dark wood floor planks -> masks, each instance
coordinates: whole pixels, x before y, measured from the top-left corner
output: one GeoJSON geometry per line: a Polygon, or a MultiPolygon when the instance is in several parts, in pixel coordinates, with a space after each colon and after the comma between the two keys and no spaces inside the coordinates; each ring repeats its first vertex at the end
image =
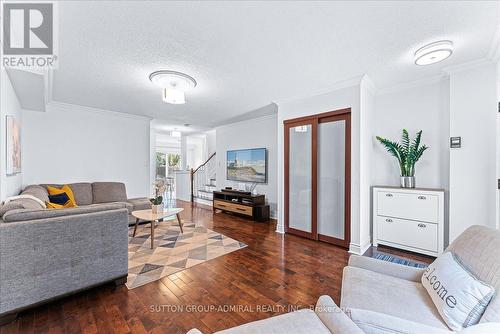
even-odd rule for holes
{"type": "MultiPolygon", "coordinates": [[[[221,213],[213,214],[210,207],[178,201],[177,205],[184,208],[182,218],[199,224],[247,244],[246,248],[206,262],[130,291],[124,285],[117,288],[111,285],[101,286],[22,313],[19,319],[0,328],[0,334],[21,333],[158,333],[166,334],[183,333],[194,327],[208,333],[286,312],[298,307],[308,307],[314,304],[320,295],[327,294],[339,303],[343,267],[347,264],[349,256],[346,250],[325,243],[313,241],[294,236],[275,233],[275,223],[258,223],[233,215],[221,213]],[[195,311],[187,312],[186,307],[201,307],[195,311]],[[225,305],[226,309],[210,309],[214,307],[221,308],[225,305]]],[[[378,250],[429,263],[431,258],[385,248],[378,250]]]]}

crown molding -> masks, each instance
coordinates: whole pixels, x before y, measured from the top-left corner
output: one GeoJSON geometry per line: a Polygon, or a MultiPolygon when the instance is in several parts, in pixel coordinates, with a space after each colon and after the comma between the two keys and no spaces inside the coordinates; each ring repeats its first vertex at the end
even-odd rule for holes
{"type": "Polygon", "coordinates": [[[385,95],[416,88],[437,83],[448,77],[444,74],[438,74],[421,79],[402,83],[396,85],[383,88],[377,91],[377,95],[385,95]]]}
{"type": "Polygon", "coordinates": [[[59,108],[67,110],[73,110],[85,112],[98,113],[96,114],[110,115],[118,117],[148,121],[150,121],[154,118],[138,115],[119,112],[80,105],[60,102],[52,101],[47,104],[47,107],[55,108],[59,108]]]}
{"type": "Polygon", "coordinates": [[[253,118],[249,118],[249,119],[234,121],[236,122],[223,123],[216,126],[212,129],[211,130],[215,129],[215,130],[228,126],[237,126],[244,125],[243,123],[249,122],[252,121],[261,121],[269,119],[276,118],[277,120],[277,113],[271,113],[273,114],[264,115],[253,118]]]}
{"type": "Polygon", "coordinates": [[[377,95],[384,95],[389,94],[420,87],[437,83],[449,77],[450,74],[473,69],[478,68],[483,66],[494,65],[494,63],[491,59],[485,58],[482,58],[463,63],[456,65],[446,67],[442,69],[442,73],[431,76],[421,79],[402,83],[391,86],[385,87],[377,90],[377,95]]]}
{"type": "Polygon", "coordinates": [[[362,80],[365,76],[365,74],[354,77],[334,83],[333,85],[325,89],[321,89],[321,90],[297,97],[274,100],[272,102],[278,105],[296,101],[313,97],[327,94],[332,92],[338,90],[355,86],[360,84],[362,80]]]}
{"type": "Polygon", "coordinates": [[[450,66],[443,68],[443,72],[449,74],[460,72],[473,69],[478,68],[483,66],[494,65],[494,63],[491,59],[485,58],[481,58],[475,60],[463,63],[456,65],[450,66]]]}

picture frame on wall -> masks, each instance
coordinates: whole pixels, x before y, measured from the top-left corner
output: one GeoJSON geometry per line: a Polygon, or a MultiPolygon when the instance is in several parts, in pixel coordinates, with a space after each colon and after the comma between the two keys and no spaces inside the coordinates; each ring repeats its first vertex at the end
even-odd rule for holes
{"type": "Polygon", "coordinates": [[[20,127],[18,122],[15,116],[9,115],[6,118],[6,175],[13,175],[17,174],[21,172],[21,142],[20,127]]]}

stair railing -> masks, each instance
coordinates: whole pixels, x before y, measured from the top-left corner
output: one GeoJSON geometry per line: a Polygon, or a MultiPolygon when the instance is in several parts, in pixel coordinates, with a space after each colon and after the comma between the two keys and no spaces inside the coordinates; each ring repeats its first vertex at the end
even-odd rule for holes
{"type": "Polygon", "coordinates": [[[191,169],[191,202],[194,202],[194,198],[198,196],[198,190],[205,187],[205,185],[209,183],[211,177],[212,177],[215,170],[215,159],[216,153],[214,152],[207,160],[195,169],[191,169]]]}

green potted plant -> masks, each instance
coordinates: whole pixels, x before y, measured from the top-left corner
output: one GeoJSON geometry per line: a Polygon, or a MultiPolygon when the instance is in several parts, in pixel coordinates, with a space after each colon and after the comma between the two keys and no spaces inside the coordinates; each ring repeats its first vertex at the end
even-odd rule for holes
{"type": "Polygon", "coordinates": [[[153,184],[155,188],[155,192],[154,196],[150,199],[151,205],[152,203],[152,212],[155,213],[163,212],[163,195],[165,191],[166,187],[165,180],[163,179],[156,179],[153,184]]]}
{"type": "Polygon", "coordinates": [[[428,147],[425,145],[421,145],[421,141],[422,129],[417,133],[415,138],[411,143],[407,129],[402,129],[402,138],[400,143],[378,136],[376,138],[386,149],[389,153],[397,159],[400,168],[401,176],[400,180],[402,188],[415,188],[415,164],[421,157],[423,153],[428,147]]]}
{"type": "Polygon", "coordinates": [[[168,176],[172,176],[174,171],[174,170],[178,170],[180,167],[180,156],[179,154],[175,154],[169,153],[167,158],[168,160],[168,176]]]}

